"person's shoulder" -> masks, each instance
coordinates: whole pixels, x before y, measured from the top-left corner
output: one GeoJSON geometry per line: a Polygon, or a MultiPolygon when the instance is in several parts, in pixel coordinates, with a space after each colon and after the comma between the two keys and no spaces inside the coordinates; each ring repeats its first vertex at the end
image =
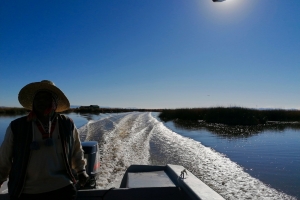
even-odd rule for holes
{"type": "Polygon", "coordinates": [[[23,129],[24,127],[25,125],[25,127],[28,126],[27,116],[22,116],[24,117],[20,117],[11,121],[10,125],[9,125],[11,129],[14,133],[18,132],[17,130],[23,129]]]}
{"type": "Polygon", "coordinates": [[[17,118],[11,121],[11,123],[14,123],[26,121],[27,123],[27,116],[24,116],[17,118]]]}
{"type": "Polygon", "coordinates": [[[61,120],[71,121],[73,123],[72,117],[71,119],[69,116],[62,114],[57,114],[59,118],[63,119],[61,120]]]}

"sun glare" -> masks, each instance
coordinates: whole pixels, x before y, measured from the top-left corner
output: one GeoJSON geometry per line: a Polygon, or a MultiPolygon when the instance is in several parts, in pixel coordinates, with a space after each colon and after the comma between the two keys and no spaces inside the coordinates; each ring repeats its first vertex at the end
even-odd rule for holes
{"type": "Polygon", "coordinates": [[[213,4],[215,5],[212,6],[217,7],[224,10],[226,9],[227,10],[232,10],[232,11],[236,9],[237,9],[243,5],[245,1],[239,0],[225,0],[221,2],[217,2],[213,4]]]}
{"type": "Polygon", "coordinates": [[[233,22],[237,20],[242,18],[247,15],[250,11],[251,4],[249,2],[251,1],[243,0],[221,0],[218,2],[211,2],[209,6],[211,10],[211,13],[214,13],[214,18],[218,20],[216,21],[222,21],[233,22]]]}

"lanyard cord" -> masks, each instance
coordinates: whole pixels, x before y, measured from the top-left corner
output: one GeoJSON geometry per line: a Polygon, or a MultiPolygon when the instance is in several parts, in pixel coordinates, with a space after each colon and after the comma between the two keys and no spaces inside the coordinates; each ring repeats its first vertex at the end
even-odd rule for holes
{"type": "Polygon", "coordinates": [[[40,123],[36,123],[37,126],[42,135],[43,139],[51,138],[55,128],[56,122],[55,118],[54,117],[51,122],[51,118],[49,116],[49,121],[47,126],[46,124],[46,126],[42,124],[40,120],[37,119],[37,121],[40,123]]]}

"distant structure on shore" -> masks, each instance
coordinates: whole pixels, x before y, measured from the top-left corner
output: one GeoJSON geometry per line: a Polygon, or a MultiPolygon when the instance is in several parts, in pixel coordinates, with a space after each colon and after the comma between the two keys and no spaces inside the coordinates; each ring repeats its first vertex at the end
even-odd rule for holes
{"type": "Polygon", "coordinates": [[[79,109],[97,109],[101,108],[97,105],[92,105],[88,106],[80,106],[79,109]]]}

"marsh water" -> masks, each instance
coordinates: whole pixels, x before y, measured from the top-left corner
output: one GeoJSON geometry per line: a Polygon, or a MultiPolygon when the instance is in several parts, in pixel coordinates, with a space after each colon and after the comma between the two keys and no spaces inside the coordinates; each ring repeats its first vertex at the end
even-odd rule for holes
{"type": "Polygon", "coordinates": [[[278,190],[294,196],[298,199],[300,199],[300,130],[296,130],[288,128],[277,130],[276,129],[263,131],[255,134],[234,136],[230,135],[222,135],[203,129],[192,128],[179,126],[172,122],[168,122],[164,124],[172,130],[181,135],[199,141],[204,145],[212,148],[219,152],[224,154],[232,160],[244,168],[244,170],[252,176],[260,180],[266,184],[278,190]]]}
{"type": "MultiPolygon", "coordinates": [[[[300,130],[289,129],[269,130],[259,132],[255,134],[234,136],[214,133],[211,129],[199,128],[195,128],[180,126],[173,122],[164,123],[160,123],[167,128],[160,127],[159,130],[174,138],[178,135],[182,136],[188,145],[196,145],[193,141],[197,141],[206,147],[224,155],[224,157],[230,158],[230,162],[235,163],[241,167],[243,171],[280,192],[282,192],[300,199],[300,130]]],[[[68,114],[73,120],[78,128],[84,128],[88,122],[92,122],[110,116],[105,114],[97,115],[90,114],[82,115],[72,113],[68,114]]],[[[8,117],[0,116],[0,142],[2,142],[5,131],[10,121],[20,116],[10,116],[8,117]]],[[[162,154],[161,152],[165,151],[166,147],[157,147],[156,141],[160,136],[157,134],[153,136],[153,142],[150,141],[150,148],[155,149],[151,151],[157,154],[162,154]],[[156,149],[151,146],[156,146],[156,149]]],[[[171,139],[174,144],[169,144],[179,148],[180,140],[171,139]]],[[[217,155],[211,162],[215,162],[220,159],[217,155]]],[[[159,121],[156,113],[152,113],[152,116],[159,121]]],[[[219,175],[211,174],[211,176],[217,179],[219,175]]],[[[171,154],[172,149],[168,149],[166,152],[171,154]]],[[[169,159],[174,162],[180,158],[169,159]]],[[[148,123],[149,117],[142,123],[148,123]]],[[[110,121],[118,122],[110,118],[110,121]]],[[[182,152],[184,158],[185,152],[182,152]]],[[[209,159],[211,155],[206,158],[209,159]]],[[[185,160],[184,162],[190,162],[185,160]]]]}

